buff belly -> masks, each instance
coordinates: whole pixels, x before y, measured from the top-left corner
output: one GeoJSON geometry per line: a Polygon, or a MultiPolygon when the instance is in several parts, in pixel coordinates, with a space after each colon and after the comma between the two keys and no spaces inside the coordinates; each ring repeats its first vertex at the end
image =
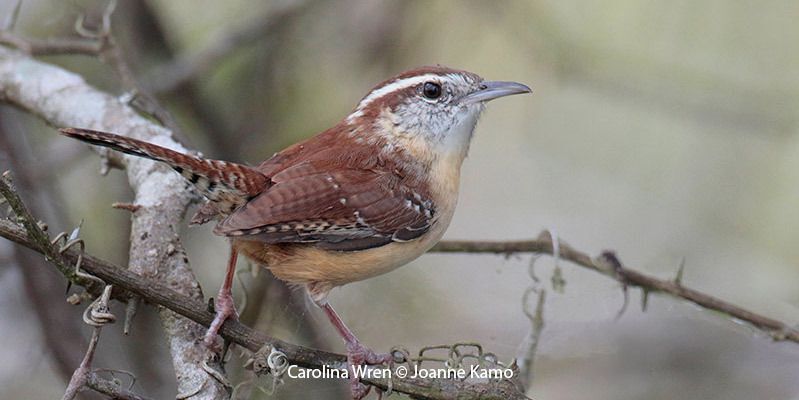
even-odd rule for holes
{"type": "Polygon", "coordinates": [[[334,251],[321,249],[309,244],[269,244],[261,242],[237,239],[232,243],[240,253],[265,266],[278,278],[290,284],[305,286],[315,301],[322,301],[332,288],[387,273],[417,258],[428,250],[440,240],[451,218],[450,214],[442,216],[427,234],[418,240],[406,242],[395,242],[371,249],[356,251],[334,251]]]}

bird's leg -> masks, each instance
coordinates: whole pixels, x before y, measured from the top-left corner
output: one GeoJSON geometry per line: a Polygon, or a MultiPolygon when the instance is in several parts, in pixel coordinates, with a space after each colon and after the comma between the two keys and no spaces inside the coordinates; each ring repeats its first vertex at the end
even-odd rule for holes
{"type": "Polygon", "coordinates": [[[237,319],[238,316],[232,295],[232,287],[237,261],[238,252],[235,246],[231,246],[231,251],[224,281],[215,300],[215,317],[208,329],[205,335],[204,340],[205,345],[213,350],[218,351],[222,349],[217,345],[217,334],[226,319],[237,319]]]}
{"type": "Polygon", "coordinates": [[[358,365],[363,364],[380,364],[389,362],[392,358],[389,354],[380,354],[376,353],[362,344],[354,334],[345,324],[331,305],[327,302],[319,306],[325,311],[327,316],[345,342],[347,347],[348,356],[354,356],[358,365]]]}
{"type": "Polygon", "coordinates": [[[349,372],[350,388],[354,399],[362,399],[368,394],[371,387],[361,384],[357,375],[356,377],[354,366],[359,365],[385,364],[393,362],[393,357],[389,354],[379,354],[363,345],[341,319],[331,305],[325,301],[319,305],[325,313],[340,335],[345,340],[347,351],[347,360],[349,372]]]}

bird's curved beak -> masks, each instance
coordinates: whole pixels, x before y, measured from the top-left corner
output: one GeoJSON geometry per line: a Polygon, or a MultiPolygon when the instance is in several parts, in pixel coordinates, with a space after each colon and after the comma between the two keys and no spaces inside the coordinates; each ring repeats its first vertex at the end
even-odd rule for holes
{"type": "Polygon", "coordinates": [[[480,102],[484,102],[498,98],[511,95],[528,93],[532,93],[531,88],[521,83],[506,81],[483,81],[480,85],[479,89],[473,92],[468,94],[461,99],[461,104],[472,104],[480,102]]]}

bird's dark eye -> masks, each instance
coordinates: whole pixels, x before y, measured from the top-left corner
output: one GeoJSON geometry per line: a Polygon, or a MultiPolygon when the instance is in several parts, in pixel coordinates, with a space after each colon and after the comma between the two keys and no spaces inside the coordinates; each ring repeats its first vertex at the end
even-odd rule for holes
{"type": "Polygon", "coordinates": [[[431,99],[436,99],[440,97],[442,93],[442,89],[440,84],[432,82],[427,82],[423,84],[422,93],[426,98],[431,99]]]}

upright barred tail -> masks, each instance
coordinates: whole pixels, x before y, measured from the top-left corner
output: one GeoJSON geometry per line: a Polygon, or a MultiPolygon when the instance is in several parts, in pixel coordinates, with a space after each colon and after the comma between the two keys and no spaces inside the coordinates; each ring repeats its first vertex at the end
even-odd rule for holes
{"type": "Polygon", "coordinates": [[[206,159],[177,152],[173,150],[146,142],[114,134],[78,128],[66,128],[58,130],[64,135],[95,145],[106,147],[128,154],[146,158],[165,163],[174,169],[190,182],[206,197],[213,202],[218,210],[224,213],[234,210],[265,190],[270,184],[270,179],[256,170],[243,165],[224,161],[206,159]]]}

